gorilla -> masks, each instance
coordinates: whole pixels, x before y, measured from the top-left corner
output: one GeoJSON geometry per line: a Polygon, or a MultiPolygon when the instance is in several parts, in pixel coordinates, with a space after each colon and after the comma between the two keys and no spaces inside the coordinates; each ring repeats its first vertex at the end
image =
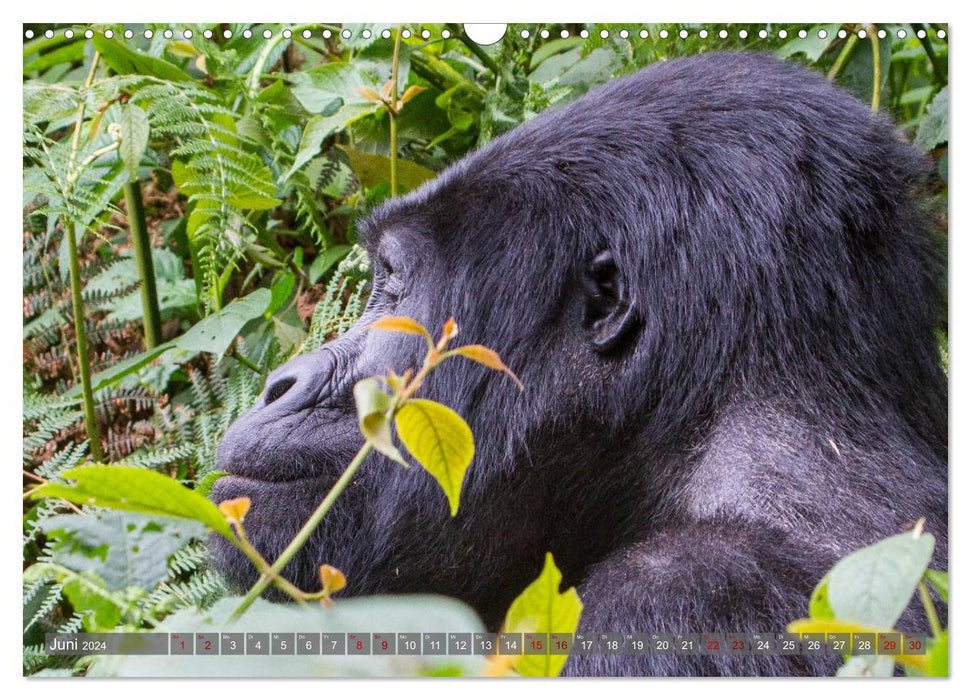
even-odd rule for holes
{"type": "MultiPolygon", "coordinates": [[[[425,352],[421,338],[367,329],[384,315],[409,316],[434,330],[452,315],[460,326],[459,342],[492,346],[525,384],[525,392],[486,367],[457,358],[442,365],[421,392],[450,406],[469,421],[478,450],[465,478],[459,513],[453,519],[438,484],[420,468],[405,469],[374,453],[304,549],[283,573],[306,590],[318,589],[318,565],[328,563],[347,573],[347,595],[414,592],[443,594],[468,602],[491,630],[498,628],[511,601],[538,575],[548,550],[584,603],[581,632],[778,632],[805,613],[813,586],[840,557],[923,519],[938,541],[935,565],[947,567],[947,386],[934,333],[944,318],[943,255],[918,196],[930,170],[885,117],[805,68],[754,53],[714,53],[659,63],[591,91],[566,107],[545,112],[456,163],[419,189],[375,208],[359,231],[374,266],[373,292],[358,325],[334,341],[273,371],[259,403],[231,427],[220,446],[214,500],[250,496],[247,532],[268,559],[281,552],[362,444],[351,392],[359,379],[418,367],[425,352]]],[[[723,656],[572,656],[564,672],[571,675],[783,675],[833,672],[839,658],[771,655],[723,656]]],[[[233,583],[242,589],[255,581],[253,566],[226,541],[215,538],[212,556],[233,583]]]]}

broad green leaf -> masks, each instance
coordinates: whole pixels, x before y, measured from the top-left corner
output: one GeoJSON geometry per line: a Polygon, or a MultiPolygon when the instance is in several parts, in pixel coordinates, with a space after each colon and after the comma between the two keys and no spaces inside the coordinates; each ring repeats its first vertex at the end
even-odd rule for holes
{"type": "Polygon", "coordinates": [[[944,603],[948,605],[949,577],[948,572],[929,569],[925,572],[924,576],[927,581],[940,596],[944,603]]]}
{"type": "MultiPolygon", "coordinates": [[[[382,183],[390,182],[390,159],[386,156],[361,152],[341,145],[341,149],[348,157],[351,167],[363,187],[370,188],[382,183]]],[[[415,189],[425,182],[437,176],[435,172],[413,162],[398,157],[397,166],[398,188],[399,194],[415,189]]]]}
{"type": "Polygon", "coordinates": [[[885,678],[892,677],[894,669],[894,657],[888,656],[868,655],[870,656],[852,656],[836,673],[836,677],[870,677],[885,678]]]}
{"type": "Polygon", "coordinates": [[[827,620],[834,619],[835,615],[830,605],[828,597],[828,591],[829,577],[828,575],[819,582],[814,590],[810,600],[809,611],[810,617],[816,620],[827,620]]]}
{"type": "Polygon", "coordinates": [[[136,74],[149,75],[176,82],[188,82],[193,80],[190,76],[179,68],[167,61],[131,50],[121,43],[96,32],[90,40],[105,62],[109,66],[118,74],[136,74]]]}
{"type": "Polygon", "coordinates": [[[132,179],[137,179],[139,165],[148,144],[149,132],[149,122],[147,113],[137,105],[129,103],[123,109],[119,123],[122,131],[122,138],[119,146],[121,158],[132,179]]]}
{"type": "Polygon", "coordinates": [[[321,146],[326,138],[335,133],[342,130],[350,123],[364,115],[375,111],[375,107],[367,103],[355,103],[341,106],[335,113],[328,116],[316,115],[307,122],[292,166],[282,179],[287,180],[308,162],[320,153],[321,146]]]}
{"type": "Polygon", "coordinates": [[[282,202],[282,200],[269,196],[257,193],[250,193],[242,195],[228,197],[227,202],[232,206],[242,209],[253,210],[258,211],[271,210],[279,206],[282,202]]]}
{"type": "MultiPolygon", "coordinates": [[[[167,351],[175,347],[175,343],[170,341],[116,363],[92,377],[92,391],[97,391],[115,383],[127,376],[138,371],[167,351]]],[[[64,398],[75,398],[81,396],[81,384],[78,383],[62,394],[64,398]]]]}
{"type": "Polygon", "coordinates": [[[230,526],[215,504],[189,488],[166,476],[143,468],[122,466],[99,466],[73,468],[62,473],[64,478],[76,482],[73,486],[49,482],[38,487],[35,492],[41,497],[60,498],[82,505],[93,505],[120,510],[187,519],[200,522],[230,539],[235,539],[230,526]]]}
{"type": "MultiPolygon", "coordinates": [[[[360,87],[378,87],[372,77],[355,65],[349,63],[331,62],[313,68],[305,72],[294,73],[288,76],[292,84],[291,93],[310,114],[319,114],[334,108],[335,100],[345,105],[368,103],[356,89],[360,87]]],[[[371,112],[379,106],[372,103],[369,105],[371,112]]]]}
{"type": "MultiPolygon", "coordinates": [[[[269,289],[261,288],[247,296],[233,301],[221,310],[203,319],[180,337],[117,363],[92,377],[92,387],[94,391],[104,388],[139,370],[169,350],[182,350],[189,354],[181,360],[186,361],[199,352],[207,352],[217,355],[223,354],[248,322],[263,315],[268,308],[272,295],[269,289]]],[[[66,399],[80,396],[82,387],[78,384],[63,394],[66,399]]]]}
{"type": "Polygon", "coordinates": [[[205,537],[205,528],[197,522],[131,513],[109,511],[82,515],[69,514],[50,517],[41,521],[41,527],[48,536],[54,562],[76,571],[90,571],[98,575],[110,590],[121,591],[133,586],[150,591],[167,576],[169,558],[192,538],[205,537]]]}
{"type": "Polygon", "coordinates": [[[936,96],[928,107],[925,115],[920,121],[914,141],[915,145],[925,152],[930,151],[940,144],[947,143],[949,139],[949,87],[944,87],[936,96]]]}
{"type": "Polygon", "coordinates": [[[448,498],[451,516],[457,515],[462,484],[465,473],[474,456],[474,443],[471,430],[464,420],[448,407],[433,401],[422,399],[414,399],[402,405],[395,417],[395,424],[400,439],[411,454],[438,482],[448,498]]]}
{"type": "Polygon", "coordinates": [[[926,533],[915,536],[915,532],[907,532],[883,540],[871,546],[856,551],[840,560],[825,578],[829,604],[833,617],[850,620],[885,629],[892,628],[910,601],[929,563],[934,547],[934,537],[926,533]]]}
{"type": "Polygon", "coordinates": [[[949,673],[948,632],[945,630],[939,639],[933,641],[928,652],[928,658],[926,668],[927,675],[937,677],[947,677],[949,673]]]}
{"type": "Polygon", "coordinates": [[[407,467],[408,465],[392,441],[388,411],[391,405],[392,397],[384,391],[379,379],[373,377],[356,382],[353,390],[359,421],[360,430],[366,439],[370,441],[377,451],[395,461],[407,467]]]}
{"type": "Polygon", "coordinates": [[[806,37],[802,38],[796,35],[775,52],[780,58],[786,58],[798,54],[804,54],[810,62],[816,62],[837,39],[837,32],[840,27],[836,23],[827,25],[817,25],[808,30],[806,37]],[[821,39],[819,35],[820,30],[825,30],[825,36],[821,39]]]}
{"type": "MultiPolygon", "coordinates": [[[[337,600],[332,608],[275,603],[259,598],[239,620],[229,620],[230,614],[241,601],[239,597],[224,598],[205,611],[192,607],[177,611],[150,632],[239,632],[294,633],[320,632],[364,634],[395,632],[418,633],[482,633],[486,630],[473,610],[461,602],[441,596],[396,595],[337,600]]],[[[212,655],[104,656],[97,659],[87,675],[94,677],[269,677],[282,678],[305,677],[375,677],[455,674],[474,677],[485,671],[485,659],[480,656],[336,655],[318,654],[265,655],[212,655]]]]}
{"type": "Polygon", "coordinates": [[[177,347],[192,352],[207,352],[217,355],[224,353],[249,321],[261,317],[269,306],[272,297],[271,290],[264,288],[260,288],[247,296],[233,301],[225,307],[202,320],[174,342],[177,347]]]}
{"type": "Polygon", "coordinates": [[[312,283],[318,283],[324,275],[351,250],[351,245],[339,244],[328,248],[323,252],[317,255],[310,267],[308,274],[312,283]]]}
{"type": "MultiPolygon", "coordinates": [[[[542,573],[511,603],[502,628],[507,632],[538,633],[547,634],[557,633],[572,634],[576,632],[583,606],[574,587],[560,593],[562,575],[556,565],[552,554],[547,552],[542,573]]],[[[525,654],[517,658],[514,668],[523,676],[558,676],[568,657],[564,655],[531,655],[525,654]]]]}

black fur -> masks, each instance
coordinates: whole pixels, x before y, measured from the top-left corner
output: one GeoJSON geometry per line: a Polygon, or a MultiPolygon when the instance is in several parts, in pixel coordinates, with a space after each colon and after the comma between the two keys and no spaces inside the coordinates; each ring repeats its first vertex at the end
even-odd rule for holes
{"type": "MultiPolygon", "coordinates": [[[[464,340],[494,347],[526,384],[522,394],[503,376],[463,360],[444,365],[423,393],[455,408],[471,425],[478,444],[456,519],[449,518],[444,496],[428,474],[372,457],[287,575],[313,589],[319,563],[331,563],[347,573],[349,594],[434,591],[466,600],[496,629],[513,597],[537,575],[548,549],[585,603],[580,629],[595,632],[777,632],[804,613],[813,585],[840,556],[925,518],[939,542],[936,565],[947,566],[947,391],[934,334],[943,314],[942,263],[915,196],[927,172],[916,152],[896,137],[891,122],[812,72],[763,55],[710,54],[658,64],[593,91],[566,108],[545,113],[454,165],[425,187],[376,210],[362,232],[375,265],[375,290],[360,323],[332,344],[279,368],[267,383],[277,389],[231,428],[220,450],[220,465],[235,475],[216,482],[215,499],[251,495],[248,531],[268,558],[279,553],[361,444],[350,389],[362,377],[418,365],[422,341],[365,328],[385,314],[408,315],[435,329],[454,315],[464,340]],[[618,287],[598,291],[589,266],[602,253],[615,263],[618,287]],[[623,301],[631,313],[601,329],[596,322],[623,301]]],[[[832,672],[835,662],[783,656],[715,657],[572,657],[570,674],[791,674],[832,672]]],[[[253,581],[252,566],[224,542],[215,541],[215,557],[240,587],[253,581]]]]}

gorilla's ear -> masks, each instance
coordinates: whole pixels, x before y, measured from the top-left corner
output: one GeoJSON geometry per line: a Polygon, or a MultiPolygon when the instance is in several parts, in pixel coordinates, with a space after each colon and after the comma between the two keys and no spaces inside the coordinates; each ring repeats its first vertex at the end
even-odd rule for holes
{"type": "Polygon", "coordinates": [[[631,301],[628,284],[611,251],[605,249],[592,260],[586,274],[585,284],[586,300],[584,324],[590,334],[590,341],[599,352],[605,353],[614,349],[634,331],[637,324],[636,313],[631,301]]]}

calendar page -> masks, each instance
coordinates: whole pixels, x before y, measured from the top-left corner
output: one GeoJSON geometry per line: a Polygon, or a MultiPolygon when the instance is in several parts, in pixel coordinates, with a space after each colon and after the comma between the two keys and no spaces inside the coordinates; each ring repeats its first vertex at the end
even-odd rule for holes
{"type": "Polygon", "coordinates": [[[552,23],[523,24],[398,23],[22,24],[23,530],[23,675],[33,677],[369,677],[948,676],[948,312],[949,26],[942,23],[552,23]]]}

